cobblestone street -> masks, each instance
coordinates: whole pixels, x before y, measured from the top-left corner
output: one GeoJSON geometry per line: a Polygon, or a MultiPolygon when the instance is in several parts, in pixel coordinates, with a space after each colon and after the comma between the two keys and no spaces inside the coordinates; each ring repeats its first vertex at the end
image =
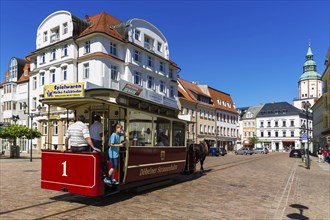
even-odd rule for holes
{"type": "Polygon", "coordinates": [[[193,177],[181,176],[174,180],[173,184],[141,192],[130,191],[105,197],[93,198],[40,189],[40,159],[34,159],[32,163],[27,159],[1,159],[1,198],[0,219],[7,219],[141,219],[318,219],[322,220],[330,219],[330,175],[329,164],[320,164],[314,157],[310,171],[306,169],[301,159],[289,158],[288,153],[273,153],[266,155],[244,155],[240,156],[229,154],[223,157],[207,157],[204,168],[206,171],[205,175],[193,177]]]}

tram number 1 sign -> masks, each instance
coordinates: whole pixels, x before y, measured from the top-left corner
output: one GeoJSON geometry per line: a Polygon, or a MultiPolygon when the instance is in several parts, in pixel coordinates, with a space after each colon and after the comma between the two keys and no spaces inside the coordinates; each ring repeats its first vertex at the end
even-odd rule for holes
{"type": "Polygon", "coordinates": [[[41,188],[85,195],[90,196],[98,196],[104,194],[104,184],[100,177],[101,175],[101,160],[103,155],[96,153],[74,153],[46,150],[42,150],[42,155],[41,184],[41,188]]]}

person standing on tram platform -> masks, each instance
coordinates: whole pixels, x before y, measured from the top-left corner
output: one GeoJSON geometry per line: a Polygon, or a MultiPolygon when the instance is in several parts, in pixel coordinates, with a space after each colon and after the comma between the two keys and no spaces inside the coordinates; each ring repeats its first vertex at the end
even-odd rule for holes
{"type": "Polygon", "coordinates": [[[94,122],[90,127],[90,136],[92,140],[94,146],[99,149],[101,150],[102,148],[102,138],[103,130],[101,122],[101,117],[98,115],[97,114],[94,118],[94,122]]]}
{"type": "Polygon", "coordinates": [[[104,180],[105,183],[109,185],[117,185],[118,183],[119,182],[115,179],[114,178],[114,173],[118,168],[118,163],[119,153],[120,147],[124,147],[124,143],[121,143],[120,140],[120,136],[125,135],[121,133],[122,126],[119,124],[117,124],[116,127],[115,131],[110,137],[108,147],[109,145],[109,150],[108,150],[111,167],[109,170],[108,175],[104,180]]]}
{"type": "Polygon", "coordinates": [[[68,149],[69,138],[71,142],[71,144],[70,142],[72,152],[80,152],[89,151],[89,149],[88,144],[94,150],[100,152],[100,150],[94,146],[90,137],[90,135],[88,127],[84,124],[85,118],[82,114],[76,118],[76,122],[70,125],[67,130],[66,134],[65,143],[65,147],[64,151],[68,149]]]}

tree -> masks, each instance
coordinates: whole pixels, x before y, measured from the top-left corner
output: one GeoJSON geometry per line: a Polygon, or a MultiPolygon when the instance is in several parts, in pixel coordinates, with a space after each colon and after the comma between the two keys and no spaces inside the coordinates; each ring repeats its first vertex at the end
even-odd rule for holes
{"type": "Polygon", "coordinates": [[[258,138],[255,136],[249,138],[249,143],[252,144],[253,148],[258,141],[258,138]]]}
{"type": "Polygon", "coordinates": [[[0,133],[0,138],[13,140],[12,141],[14,145],[10,147],[14,147],[16,150],[16,139],[24,137],[28,139],[40,138],[41,137],[41,133],[35,129],[31,129],[26,126],[13,124],[14,125],[9,125],[11,126],[7,128],[3,128],[0,133]],[[32,133],[32,137],[31,135],[32,133]]]}

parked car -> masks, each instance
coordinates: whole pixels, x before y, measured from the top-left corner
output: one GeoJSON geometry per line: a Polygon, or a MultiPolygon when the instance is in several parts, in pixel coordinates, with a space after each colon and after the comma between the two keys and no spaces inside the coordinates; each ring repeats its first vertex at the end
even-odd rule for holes
{"type": "Polygon", "coordinates": [[[247,147],[243,147],[241,148],[235,152],[237,156],[238,155],[245,155],[250,154],[251,156],[254,152],[253,149],[247,147]]]}
{"type": "Polygon", "coordinates": [[[219,148],[219,154],[222,156],[226,155],[227,153],[226,149],[224,148],[219,148]]]}
{"type": "Polygon", "coordinates": [[[220,155],[219,148],[215,147],[209,147],[209,150],[208,155],[211,156],[219,156],[220,155]]]}
{"type": "Polygon", "coordinates": [[[301,158],[302,157],[302,153],[300,149],[292,149],[289,155],[291,157],[296,157],[301,158]]]}
{"type": "Polygon", "coordinates": [[[255,154],[268,154],[269,152],[268,148],[264,147],[265,148],[260,147],[262,148],[257,148],[253,149],[255,154]]]}

